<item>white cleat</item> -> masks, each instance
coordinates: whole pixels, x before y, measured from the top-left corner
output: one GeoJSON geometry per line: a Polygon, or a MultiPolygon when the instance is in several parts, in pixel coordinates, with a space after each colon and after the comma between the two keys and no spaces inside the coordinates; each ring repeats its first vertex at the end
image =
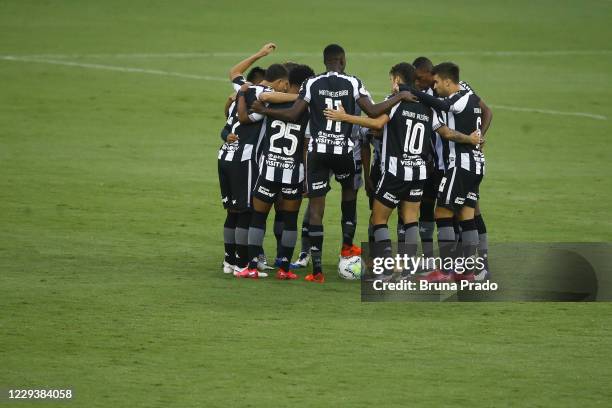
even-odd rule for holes
{"type": "Polygon", "coordinates": [[[274,270],[275,268],[267,264],[267,259],[265,255],[261,255],[258,257],[257,268],[260,271],[270,270],[274,270]]]}
{"type": "Polygon", "coordinates": [[[295,262],[290,265],[291,269],[302,268],[303,268],[307,267],[309,263],[311,258],[310,254],[305,252],[301,252],[298,257],[298,258],[295,262]]]}
{"type": "Polygon", "coordinates": [[[225,261],[223,261],[223,272],[226,274],[230,274],[234,273],[235,267],[235,265],[232,265],[225,261]]]}

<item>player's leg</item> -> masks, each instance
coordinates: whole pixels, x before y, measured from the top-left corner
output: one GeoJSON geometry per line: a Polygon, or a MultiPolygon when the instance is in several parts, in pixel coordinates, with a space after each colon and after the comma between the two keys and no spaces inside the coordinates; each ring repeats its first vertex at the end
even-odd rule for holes
{"type": "MultiPolygon", "coordinates": [[[[466,171],[462,171],[462,183],[463,191],[461,191],[459,197],[464,198],[464,202],[462,207],[459,212],[459,218],[461,230],[462,251],[464,258],[475,257],[479,243],[479,236],[478,231],[474,217],[478,198],[478,189],[482,176],[471,173],[466,171]]],[[[466,272],[473,272],[473,270],[469,270],[466,272]]]]}
{"type": "Polygon", "coordinates": [[[248,268],[250,273],[256,273],[258,269],[259,256],[262,248],[265,234],[266,223],[269,212],[272,206],[272,203],[267,203],[255,197],[253,199],[253,210],[251,216],[248,232],[248,257],[249,261],[248,268]]]}
{"type": "Polygon", "coordinates": [[[222,200],[223,205],[227,212],[223,228],[224,246],[224,252],[223,271],[228,274],[234,272],[236,265],[236,259],[235,230],[238,218],[238,213],[231,209],[231,191],[225,170],[225,164],[220,161],[218,164],[218,174],[222,200]]]}
{"type": "Polygon", "coordinates": [[[419,232],[423,254],[425,258],[432,258],[434,255],[434,249],[433,240],[435,228],[435,222],[434,213],[437,194],[442,176],[441,172],[433,168],[428,173],[429,177],[425,181],[419,215],[419,232]]]}
{"type": "Polygon", "coordinates": [[[273,226],[273,231],[276,241],[276,245],[275,266],[279,266],[278,264],[280,261],[280,254],[281,240],[283,229],[283,214],[281,208],[282,207],[281,202],[282,198],[277,200],[274,204],[275,214],[273,226]]]}
{"type": "Polygon", "coordinates": [[[297,239],[297,222],[301,200],[301,190],[299,193],[291,197],[283,197],[282,204],[282,208],[284,220],[284,225],[281,238],[280,257],[281,260],[279,269],[276,276],[279,279],[296,279],[298,276],[290,271],[290,260],[293,254],[297,239]]]}
{"type": "Polygon", "coordinates": [[[307,266],[310,260],[310,247],[311,247],[309,235],[309,214],[310,204],[309,202],[304,211],[301,229],[301,249],[297,259],[294,263],[290,264],[292,269],[298,268],[302,268],[307,266]]]}
{"type": "Polygon", "coordinates": [[[307,156],[307,163],[306,167],[307,171],[306,183],[309,199],[309,233],[311,256],[313,265],[312,274],[307,275],[306,279],[310,281],[323,282],[322,258],[323,242],[323,219],[325,207],[325,197],[330,188],[329,184],[330,174],[330,169],[325,156],[315,152],[309,152],[307,156]]]}
{"type": "MultiPolygon", "coordinates": [[[[448,260],[453,258],[453,249],[455,245],[455,233],[453,224],[454,212],[454,208],[453,204],[457,195],[459,181],[457,177],[457,167],[447,171],[442,178],[440,183],[434,216],[438,233],[438,240],[439,256],[442,260],[442,265],[449,264],[448,260]]],[[[449,273],[453,270],[445,270],[442,267],[442,272],[449,273]]]]}
{"type": "Polygon", "coordinates": [[[478,233],[479,242],[478,247],[478,255],[483,258],[484,268],[488,271],[490,271],[488,261],[488,246],[487,231],[485,223],[480,210],[480,201],[478,201],[476,205],[475,213],[475,217],[474,217],[478,233]]]}
{"type": "Polygon", "coordinates": [[[361,249],[353,244],[357,221],[356,217],[357,199],[357,183],[361,181],[356,179],[356,171],[357,167],[353,153],[342,155],[338,155],[331,160],[330,166],[334,173],[336,180],[342,185],[341,214],[342,212],[341,223],[343,238],[341,256],[345,257],[361,255],[361,249]]]}
{"type": "MultiPolygon", "coordinates": [[[[401,200],[399,212],[401,213],[401,218],[404,222],[404,240],[398,243],[398,253],[401,255],[406,255],[411,258],[415,258],[417,254],[418,240],[418,217],[420,204],[423,194],[424,181],[413,181],[408,183],[404,183],[399,194],[401,200]]],[[[413,273],[415,271],[406,271],[413,273]]]]}

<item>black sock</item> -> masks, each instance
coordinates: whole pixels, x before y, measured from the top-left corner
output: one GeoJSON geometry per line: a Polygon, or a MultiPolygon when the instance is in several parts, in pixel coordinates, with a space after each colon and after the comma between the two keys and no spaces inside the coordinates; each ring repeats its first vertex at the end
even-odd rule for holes
{"type": "Polygon", "coordinates": [[[240,268],[245,268],[247,265],[249,260],[248,257],[248,232],[250,223],[251,213],[250,211],[246,211],[238,214],[235,237],[236,247],[236,265],[240,268]]]}
{"type": "Polygon", "coordinates": [[[236,257],[235,230],[238,217],[238,213],[228,212],[226,218],[224,225],[224,240],[225,258],[225,262],[231,265],[235,265],[236,261],[236,257]]]}
{"type": "Polygon", "coordinates": [[[442,268],[443,272],[448,272],[451,270],[445,270],[444,266],[447,262],[447,258],[454,258],[453,253],[453,249],[455,245],[455,234],[453,226],[453,218],[441,218],[436,220],[436,223],[438,231],[438,236],[439,256],[442,260],[442,268]]]}
{"type": "Polygon", "coordinates": [[[261,253],[261,249],[264,239],[266,222],[268,214],[256,211],[253,211],[251,217],[248,235],[248,252],[249,268],[253,269],[257,267],[258,257],[261,253]]]}
{"type": "Polygon", "coordinates": [[[421,202],[419,221],[419,232],[423,254],[425,258],[432,258],[434,254],[433,240],[435,228],[434,215],[434,203],[427,201],[421,202]]]}
{"type": "MultiPolygon", "coordinates": [[[[388,226],[387,224],[378,224],[372,226],[375,243],[374,241],[374,249],[372,258],[388,258],[392,256],[392,248],[388,226]]],[[[392,270],[385,270],[384,274],[389,274],[393,272],[392,270]]]]}
{"type": "Polygon", "coordinates": [[[280,268],[288,272],[291,258],[292,258],[297,238],[297,224],[298,212],[296,211],[284,213],[284,226],[281,239],[281,249],[280,253],[281,263],[280,268]]]}
{"type": "Polygon", "coordinates": [[[276,239],[276,257],[279,258],[281,250],[281,240],[283,229],[283,212],[278,209],[275,213],[273,228],[274,235],[276,239]]]}
{"type": "Polygon", "coordinates": [[[341,203],[342,221],[341,221],[343,237],[343,244],[345,245],[352,246],[356,228],[356,200],[351,200],[349,201],[342,201],[341,203]]]}
{"type": "Polygon", "coordinates": [[[479,243],[478,246],[478,255],[483,258],[483,261],[485,269],[489,270],[488,257],[488,249],[487,230],[482,215],[478,214],[474,218],[478,232],[479,243]]]}
{"type": "MultiPolygon", "coordinates": [[[[478,233],[474,219],[467,220],[461,221],[462,235],[462,244],[463,256],[464,258],[475,257],[478,246],[478,233]]],[[[473,268],[465,271],[468,272],[473,272],[473,268]]]]}
{"type": "Polygon", "coordinates": [[[322,258],[323,236],[323,225],[316,225],[310,224],[309,234],[311,246],[311,251],[313,267],[313,274],[322,273],[322,258]]]}

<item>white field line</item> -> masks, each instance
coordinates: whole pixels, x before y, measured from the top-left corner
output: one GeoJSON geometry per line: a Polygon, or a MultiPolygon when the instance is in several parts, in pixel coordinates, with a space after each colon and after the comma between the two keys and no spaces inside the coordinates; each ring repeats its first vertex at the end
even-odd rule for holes
{"type": "MultiPolygon", "coordinates": [[[[514,51],[435,51],[423,52],[409,51],[401,52],[391,51],[369,52],[349,52],[348,56],[369,58],[386,57],[404,57],[409,55],[444,56],[486,56],[501,57],[524,56],[568,56],[591,55],[612,55],[612,50],[599,49],[601,50],[566,50],[514,51]]],[[[251,55],[251,52],[172,52],[168,53],[103,53],[81,54],[44,54],[22,55],[0,55],[0,57],[36,58],[63,59],[98,58],[104,59],[113,58],[134,58],[138,59],[157,58],[175,59],[186,58],[241,57],[251,55]]],[[[282,50],[275,53],[282,56],[297,57],[318,57],[322,56],[322,52],[283,52],[282,50]]]]}
{"type": "MultiPolygon", "coordinates": [[[[92,69],[132,73],[138,73],[201,80],[223,82],[229,83],[228,78],[191,74],[153,69],[136,68],[101,64],[85,63],[52,59],[28,57],[6,56],[0,56],[0,60],[38,63],[92,69]]],[[[519,112],[537,113],[555,115],[585,117],[600,120],[607,120],[607,116],[581,112],[568,112],[545,109],[528,108],[499,105],[491,105],[492,108],[519,112]]],[[[371,92],[375,95],[387,95],[386,93],[378,92],[371,92]]]]}

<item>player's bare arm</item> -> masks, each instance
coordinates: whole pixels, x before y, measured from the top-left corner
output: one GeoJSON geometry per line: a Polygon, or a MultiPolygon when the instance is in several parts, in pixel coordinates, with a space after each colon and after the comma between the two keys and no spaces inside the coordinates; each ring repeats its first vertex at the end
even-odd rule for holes
{"type": "Polygon", "coordinates": [[[229,116],[229,109],[232,103],[235,101],[236,97],[236,93],[234,92],[228,96],[228,98],[226,101],[224,109],[224,113],[226,118],[229,116]]]}
{"type": "Polygon", "coordinates": [[[254,112],[262,114],[277,119],[288,122],[296,123],[304,113],[308,107],[308,103],[302,99],[297,99],[294,103],[291,108],[281,109],[272,109],[266,106],[260,101],[255,101],[251,108],[254,112]]]}
{"type": "Polygon", "coordinates": [[[281,92],[264,92],[259,95],[259,100],[265,103],[279,103],[294,102],[298,98],[298,94],[293,94],[281,92]]]}
{"type": "Polygon", "coordinates": [[[480,131],[476,130],[469,135],[466,135],[462,133],[452,129],[446,126],[442,126],[436,130],[443,138],[459,143],[469,144],[476,145],[482,143],[482,139],[480,131]]]}
{"type": "Polygon", "coordinates": [[[479,105],[481,109],[482,119],[481,132],[483,136],[484,138],[492,121],[493,114],[492,111],[485,103],[482,99],[480,99],[479,104],[479,105]]]}
{"type": "Polygon", "coordinates": [[[371,143],[367,142],[362,143],[361,154],[362,165],[364,176],[364,185],[367,195],[370,196],[374,190],[374,186],[370,175],[371,159],[371,155],[370,144],[371,143]]]}
{"type": "Polygon", "coordinates": [[[246,100],[244,96],[244,92],[248,91],[249,85],[244,83],[241,87],[237,95],[237,115],[238,119],[241,124],[248,124],[253,122],[249,118],[246,100]]]}
{"type": "Polygon", "coordinates": [[[384,101],[377,104],[373,104],[370,98],[366,96],[363,96],[357,100],[357,102],[361,109],[371,118],[375,118],[380,116],[390,111],[393,106],[402,101],[409,101],[413,102],[418,100],[414,95],[407,91],[403,91],[398,93],[384,101]]]}
{"type": "Polygon", "coordinates": [[[230,69],[229,74],[229,78],[231,82],[237,77],[243,75],[250,66],[258,60],[268,55],[276,49],[276,45],[273,43],[268,43],[263,46],[258,52],[245,59],[241,61],[230,69]]]}
{"type": "Polygon", "coordinates": [[[374,118],[369,117],[365,117],[347,114],[341,105],[339,105],[337,110],[331,109],[325,109],[324,114],[327,119],[338,122],[345,122],[377,130],[381,130],[390,119],[386,113],[374,118]]]}

